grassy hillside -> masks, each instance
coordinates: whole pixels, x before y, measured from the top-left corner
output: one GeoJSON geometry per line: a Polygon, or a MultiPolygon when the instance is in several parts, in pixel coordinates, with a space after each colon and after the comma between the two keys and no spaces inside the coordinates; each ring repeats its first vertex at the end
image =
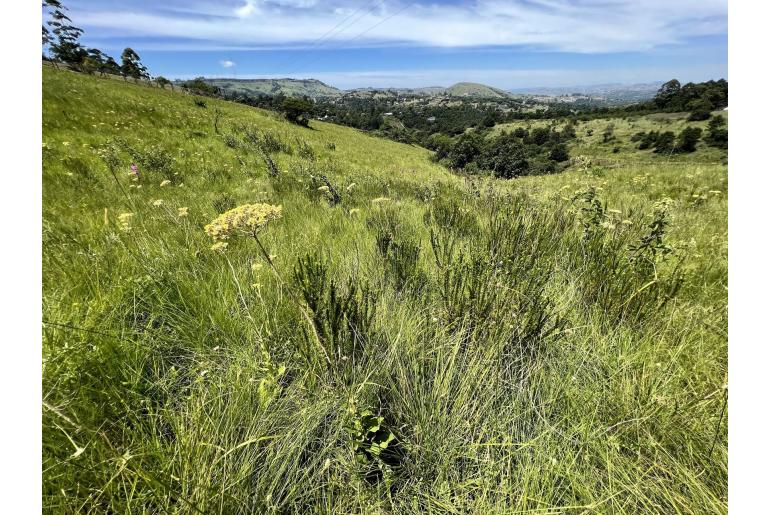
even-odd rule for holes
{"type": "Polygon", "coordinates": [[[467,82],[461,82],[453,85],[446,89],[445,93],[451,96],[466,97],[491,98],[504,98],[512,96],[511,94],[502,90],[482,84],[467,82]]]}
{"type": "MultiPolygon", "coordinates": [[[[695,152],[687,154],[657,154],[650,150],[638,151],[639,143],[631,141],[632,136],[639,132],[657,131],[661,132],[670,131],[677,135],[686,127],[697,127],[702,129],[704,137],[707,132],[708,121],[688,121],[689,112],[680,113],[660,113],[629,116],[622,118],[596,119],[577,123],[576,131],[577,141],[570,146],[570,152],[573,156],[582,155],[611,166],[617,166],[641,162],[662,164],[669,163],[696,163],[709,164],[726,163],[727,151],[707,146],[706,142],[700,141],[695,152]],[[608,142],[604,140],[604,132],[611,132],[608,142]]],[[[519,127],[530,129],[537,127],[554,127],[559,131],[566,125],[564,120],[546,120],[519,121],[513,123],[499,124],[494,127],[494,135],[504,131],[510,132],[519,127]]],[[[715,111],[712,115],[718,115],[728,119],[728,111],[715,111]]]]}
{"type": "Polygon", "coordinates": [[[276,114],[211,99],[198,108],[190,95],[43,68],[43,504],[47,512],[311,513],[594,513],[725,513],[727,496],[726,394],[727,174],[722,162],[641,160],[577,165],[564,174],[511,181],[464,181],[432,162],[427,150],[374,138],[352,129],[312,121],[309,129],[289,125],[276,114]],[[256,203],[281,206],[280,217],[260,226],[267,206],[252,207],[251,216],[211,222],[230,209],[256,203]],[[233,233],[217,244],[210,234],[233,233]]]}
{"type": "Polygon", "coordinates": [[[219,79],[207,79],[206,82],[231,92],[250,94],[258,94],[296,96],[325,97],[341,95],[342,91],[315,79],[234,79],[223,78],[219,79]]]}

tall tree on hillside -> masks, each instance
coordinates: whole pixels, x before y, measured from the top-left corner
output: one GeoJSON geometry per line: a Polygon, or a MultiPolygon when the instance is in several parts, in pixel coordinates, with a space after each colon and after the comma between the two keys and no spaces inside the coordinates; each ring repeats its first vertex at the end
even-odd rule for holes
{"type": "Polygon", "coordinates": [[[658,107],[667,107],[670,101],[678,96],[681,90],[681,83],[676,79],[672,79],[661,86],[653,100],[658,107]]]}
{"type": "Polygon", "coordinates": [[[125,48],[121,56],[122,61],[121,66],[121,72],[125,78],[130,77],[137,81],[144,78],[149,78],[149,74],[146,67],[141,63],[139,55],[132,48],[125,48]]]}
{"type": "MultiPolygon", "coordinates": [[[[71,19],[64,13],[67,9],[61,2],[54,0],[45,0],[44,5],[50,9],[49,14],[51,18],[47,23],[52,29],[52,33],[57,39],[53,41],[49,34],[50,49],[53,57],[66,63],[79,65],[87,55],[86,50],[79,44],[79,38],[83,30],[73,25],[71,19]]],[[[43,36],[45,41],[46,35],[44,30],[43,36]]]]}
{"type": "Polygon", "coordinates": [[[110,56],[106,56],[102,69],[103,73],[117,75],[121,75],[121,69],[117,62],[110,56]]]}
{"type": "Polygon", "coordinates": [[[98,71],[100,75],[104,75],[104,67],[107,57],[101,50],[93,48],[87,49],[87,55],[83,61],[83,69],[88,73],[92,73],[98,71]]]}
{"type": "MultiPolygon", "coordinates": [[[[44,24],[42,27],[42,45],[44,49],[55,41],[51,32],[44,24]]],[[[61,4],[56,0],[47,0],[42,3],[42,7],[51,9],[56,8],[62,8],[61,4]]],[[[42,57],[47,58],[44,52],[42,57]]]]}
{"type": "Polygon", "coordinates": [[[173,83],[168,79],[163,76],[158,76],[155,78],[155,82],[157,83],[160,88],[165,89],[166,85],[170,85],[172,90],[174,89],[173,87],[173,83]]]}

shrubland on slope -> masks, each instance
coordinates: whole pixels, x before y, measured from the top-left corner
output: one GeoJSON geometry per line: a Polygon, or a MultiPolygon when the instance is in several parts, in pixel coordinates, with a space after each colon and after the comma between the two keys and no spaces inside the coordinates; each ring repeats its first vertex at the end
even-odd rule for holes
{"type": "Polygon", "coordinates": [[[313,120],[309,129],[287,124],[277,114],[154,88],[45,68],[43,74],[43,502],[46,512],[396,513],[597,512],[713,513],[726,511],[726,328],[727,214],[726,167],[718,160],[578,160],[563,174],[509,181],[464,181],[431,161],[429,152],[313,120]],[[280,217],[261,225],[267,206],[252,207],[251,218],[236,219],[231,209],[250,204],[281,206],[280,217]],[[236,223],[254,230],[216,243],[208,234],[231,233],[236,223]]]}

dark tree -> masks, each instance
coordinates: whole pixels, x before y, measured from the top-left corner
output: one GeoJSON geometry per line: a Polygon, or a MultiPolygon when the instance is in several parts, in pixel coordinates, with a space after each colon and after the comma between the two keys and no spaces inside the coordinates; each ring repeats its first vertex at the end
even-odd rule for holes
{"type": "Polygon", "coordinates": [[[576,132],[575,125],[571,122],[564,127],[565,128],[561,131],[561,135],[563,139],[572,139],[576,138],[577,134],[576,132]]]}
{"type": "Polygon", "coordinates": [[[695,151],[697,143],[700,139],[702,132],[702,128],[692,127],[687,127],[681,131],[677,138],[675,150],[678,152],[690,153],[695,151]]]}
{"type": "MultiPolygon", "coordinates": [[[[65,14],[66,8],[60,2],[48,0],[43,4],[51,9],[49,13],[51,19],[47,23],[52,29],[52,33],[56,39],[51,38],[49,33],[48,38],[51,52],[54,58],[66,63],[76,65],[80,65],[87,54],[86,50],[79,44],[79,38],[83,30],[73,25],[71,19],[65,14]]],[[[47,38],[44,30],[44,40],[47,38]]]]}
{"type": "Polygon", "coordinates": [[[563,162],[568,160],[570,156],[566,145],[560,143],[554,146],[551,150],[549,155],[549,159],[556,162],[563,162]]]}
{"type": "Polygon", "coordinates": [[[204,95],[211,96],[215,96],[220,94],[220,90],[215,86],[206,82],[205,77],[197,77],[192,80],[182,83],[182,87],[187,89],[194,93],[204,95]]]}
{"type": "Polygon", "coordinates": [[[155,82],[157,83],[160,88],[165,89],[166,85],[171,85],[172,90],[173,90],[173,86],[172,82],[163,76],[159,76],[155,78],[155,82]]]}
{"type": "Polygon", "coordinates": [[[313,110],[313,105],[309,100],[302,98],[289,97],[284,100],[282,104],[282,109],[286,117],[290,122],[307,127],[309,123],[309,118],[313,110]]]}
{"type": "Polygon", "coordinates": [[[450,166],[455,169],[461,169],[476,159],[481,153],[484,146],[484,138],[478,133],[474,131],[463,134],[450,150],[448,156],[450,166]]]}
{"type": "Polygon", "coordinates": [[[728,149],[728,132],[725,120],[722,115],[715,115],[709,122],[708,127],[708,131],[704,139],[705,142],[710,146],[723,149],[728,149]]]}
{"type": "Polygon", "coordinates": [[[492,171],[496,177],[504,178],[508,179],[528,174],[530,169],[530,164],[527,158],[527,153],[524,145],[512,134],[503,134],[498,137],[489,145],[484,149],[482,154],[479,159],[479,165],[483,168],[492,171]]]}
{"type": "Polygon", "coordinates": [[[661,85],[653,101],[659,107],[666,107],[670,101],[676,97],[681,92],[681,84],[677,79],[673,79],[661,85]]]}
{"type": "Polygon", "coordinates": [[[714,108],[714,105],[708,100],[704,98],[700,98],[688,102],[687,107],[691,112],[690,116],[688,118],[689,121],[700,121],[709,119],[714,108]]]}
{"type": "Polygon", "coordinates": [[[674,145],[676,138],[675,134],[669,130],[658,135],[654,145],[654,152],[658,153],[662,153],[671,152],[674,150],[674,145]]]}
{"type": "Polygon", "coordinates": [[[103,73],[115,75],[120,75],[121,71],[120,67],[113,57],[107,55],[105,60],[100,71],[103,73]]]}
{"type": "Polygon", "coordinates": [[[550,129],[543,127],[539,127],[533,129],[530,134],[531,142],[537,145],[542,145],[550,140],[550,129]]]}
{"type": "Polygon", "coordinates": [[[452,138],[444,134],[438,133],[434,133],[427,138],[426,143],[427,148],[435,152],[434,159],[438,161],[446,158],[451,150],[453,143],[452,138]]]}
{"type": "Polygon", "coordinates": [[[606,126],[604,131],[602,135],[603,139],[603,143],[607,143],[613,140],[614,140],[614,132],[615,128],[614,124],[611,123],[606,126]]]}
{"type": "Polygon", "coordinates": [[[125,48],[121,56],[121,72],[124,78],[130,77],[137,81],[140,79],[149,79],[149,74],[145,66],[141,63],[139,55],[132,48],[125,48]]]}

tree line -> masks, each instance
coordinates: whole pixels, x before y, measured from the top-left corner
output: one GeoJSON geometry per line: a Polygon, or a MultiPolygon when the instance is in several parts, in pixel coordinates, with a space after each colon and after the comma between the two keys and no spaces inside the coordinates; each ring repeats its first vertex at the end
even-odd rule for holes
{"type": "MultiPolygon", "coordinates": [[[[48,18],[42,26],[43,59],[55,63],[64,63],[74,70],[90,74],[97,73],[123,76],[124,80],[131,78],[135,80],[151,80],[151,76],[136,51],[129,47],[124,49],[120,57],[120,64],[111,56],[99,49],[86,47],[79,40],[85,31],[74,25],[67,13],[68,9],[60,0],[43,0],[44,18],[48,18]],[[47,48],[49,54],[44,53],[47,48]]],[[[159,75],[154,81],[161,87],[171,84],[169,80],[159,75]]]]}

